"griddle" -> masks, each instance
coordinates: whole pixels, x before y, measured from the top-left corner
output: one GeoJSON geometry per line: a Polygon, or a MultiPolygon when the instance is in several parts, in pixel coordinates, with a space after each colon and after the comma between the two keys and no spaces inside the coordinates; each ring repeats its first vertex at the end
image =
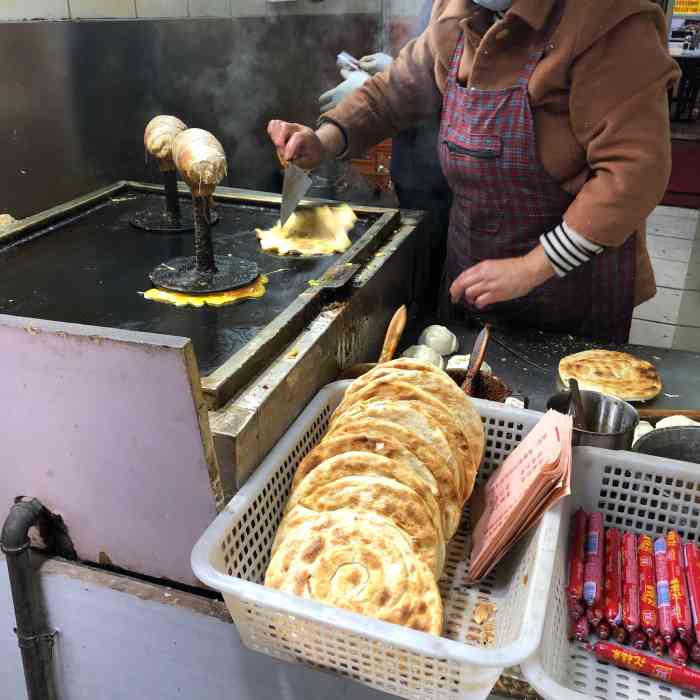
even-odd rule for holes
{"type": "MultiPolygon", "coordinates": [[[[215,197],[215,209],[221,221],[213,231],[215,255],[233,255],[255,263],[270,279],[265,297],[222,307],[181,307],[145,300],[141,293],[152,287],[147,275],[163,261],[192,254],[193,234],[156,234],[137,229],[129,223],[137,211],[163,211],[164,197],[157,187],[121,182],[103,196],[87,197],[80,207],[73,205],[63,212],[49,212],[45,217],[37,216],[18,239],[0,241],[0,313],[130,330],[145,331],[191,338],[201,374],[207,375],[217,369],[311,289],[309,282],[321,278],[335,263],[365,262],[395,227],[395,221],[378,210],[369,211],[355,208],[359,221],[349,236],[355,245],[346,254],[316,257],[283,257],[261,252],[254,228],[269,228],[279,220],[279,205],[272,196],[264,197],[215,197]],[[368,234],[377,241],[367,243],[368,234]]],[[[181,190],[181,195],[186,201],[188,194],[181,190]]]]}

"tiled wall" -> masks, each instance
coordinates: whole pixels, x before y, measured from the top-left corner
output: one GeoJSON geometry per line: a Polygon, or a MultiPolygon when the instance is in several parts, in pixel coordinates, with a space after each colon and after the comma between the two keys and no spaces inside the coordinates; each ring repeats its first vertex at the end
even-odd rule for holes
{"type": "Polygon", "coordinates": [[[658,290],[655,297],[635,309],[630,338],[631,342],[660,347],[694,351],[700,351],[700,212],[694,209],[660,206],[654,212],[647,222],[647,243],[657,282],[658,290]]]}
{"type": "MultiPolygon", "coordinates": [[[[370,13],[380,12],[381,0],[165,0],[10,0],[0,3],[0,21],[55,20],[67,20],[158,18],[207,17],[258,17],[288,14],[311,14],[316,15],[335,14],[370,13]]],[[[401,5],[411,5],[420,0],[402,0],[401,5]]]]}

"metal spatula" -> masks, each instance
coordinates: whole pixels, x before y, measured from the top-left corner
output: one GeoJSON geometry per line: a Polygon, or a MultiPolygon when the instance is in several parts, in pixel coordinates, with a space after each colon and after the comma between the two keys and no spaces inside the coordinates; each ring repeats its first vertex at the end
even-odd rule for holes
{"type": "Polygon", "coordinates": [[[587,430],[587,420],[579,388],[578,381],[574,378],[570,378],[569,383],[569,387],[571,396],[568,411],[568,415],[572,416],[574,427],[581,430],[587,430]]]}
{"type": "Polygon", "coordinates": [[[292,163],[288,163],[285,169],[284,175],[281,208],[281,224],[283,227],[291,215],[296,209],[312,185],[312,180],[306,172],[292,163]]]}

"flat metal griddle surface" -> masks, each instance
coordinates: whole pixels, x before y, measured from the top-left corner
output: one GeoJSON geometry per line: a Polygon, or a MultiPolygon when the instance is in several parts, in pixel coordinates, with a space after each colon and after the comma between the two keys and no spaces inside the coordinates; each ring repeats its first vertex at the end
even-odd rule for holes
{"type": "MultiPolygon", "coordinates": [[[[270,275],[265,297],[222,307],[179,307],[146,300],[139,293],[151,288],[147,274],[162,261],[193,253],[194,240],[191,233],[168,235],[147,233],[131,226],[129,222],[136,211],[152,207],[155,211],[165,206],[162,195],[130,194],[96,206],[82,215],[53,226],[45,232],[0,251],[0,313],[100,326],[184,336],[192,339],[200,371],[204,375],[209,374],[240,349],[306,289],[310,280],[319,278],[341,256],[299,257],[269,255],[261,251],[254,230],[273,226],[279,219],[278,207],[251,206],[220,202],[215,205],[222,221],[212,230],[216,255],[231,254],[257,262],[261,272],[270,275]]],[[[361,217],[349,237],[353,242],[366,232],[378,217],[361,217]]]]}

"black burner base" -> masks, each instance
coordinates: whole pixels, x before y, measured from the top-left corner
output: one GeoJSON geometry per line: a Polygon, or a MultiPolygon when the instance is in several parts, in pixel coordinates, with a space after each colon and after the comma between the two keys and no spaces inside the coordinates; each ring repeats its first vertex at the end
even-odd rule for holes
{"type": "MultiPolygon", "coordinates": [[[[153,233],[174,234],[192,232],[194,229],[194,222],[191,203],[187,202],[181,202],[180,207],[183,214],[179,222],[175,221],[170,215],[168,211],[164,209],[158,211],[154,210],[143,210],[136,213],[130,221],[131,225],[138,229],[153,233]]],[[[214,211],[210,211],[210,225],[216,224],[219,220],[219,215],[214,211]]]]}
{"type": "Polygon", "coordinates": [[[160,264],[150,273],[149,277],[155,286],[166,290],[190,294],[208,294],[227,291],[247,285],[256,280],[259,274],[257,263],[231,256],[214,255],[214,259],[216,267],[216,271],[202,271],[197,269],[195,257],[179,257],[160,264]]]}

